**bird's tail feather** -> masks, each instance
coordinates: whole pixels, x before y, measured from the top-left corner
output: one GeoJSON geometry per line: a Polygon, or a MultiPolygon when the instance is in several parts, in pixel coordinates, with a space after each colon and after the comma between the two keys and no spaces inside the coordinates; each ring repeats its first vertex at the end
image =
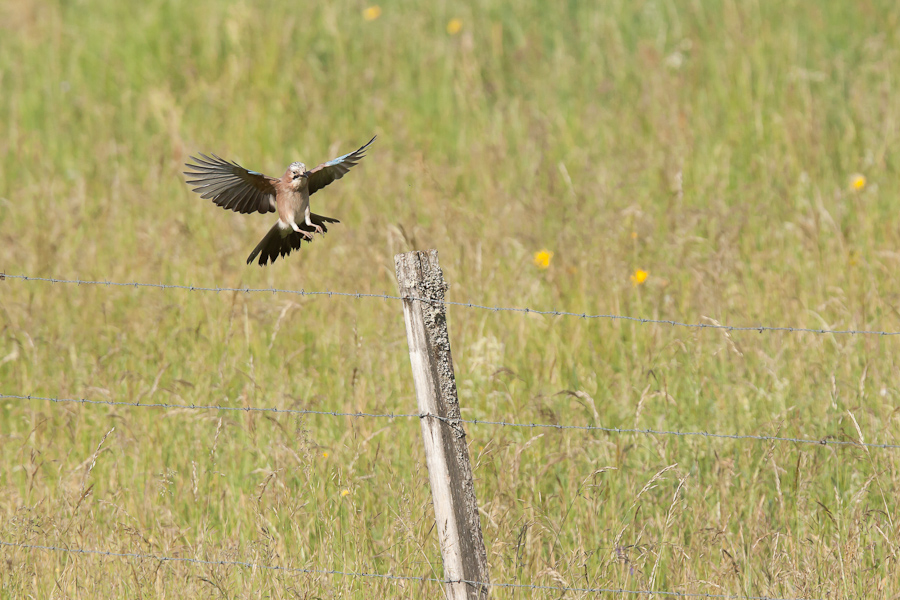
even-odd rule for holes
{"type": "Polygon", "coordinates": [[[247,260],[247,264],[252,263],[255,258],[262,252],[264,253],[260,257],[259,262],[260,266],[264,266],[270,259],[274,261],[278,254],[277,246],[281,245],[281,234],[277,222],[269,231],[254,249],[247,260]]]}
{"type": "MultiPolygon", "coordinates": [[[[283,229],[276,223],[253,250],[247,260],[247,264],[251,264],[258,255],[259,257],[258,265],[264,266],[269,262],[274,262],[279,256],[283,257],[289,254],[293,250],[299,249],[303,241],[308,241],[302,233],[283,229]]],[[[339,223],[338,219],[311,214],[310,219],[313,223],[322,227],[323,232],[327,232],[326,223],[339,223]]],[[[302,223],[297,224],[302,231],[313,233],[315,229],[302,223]]]]}

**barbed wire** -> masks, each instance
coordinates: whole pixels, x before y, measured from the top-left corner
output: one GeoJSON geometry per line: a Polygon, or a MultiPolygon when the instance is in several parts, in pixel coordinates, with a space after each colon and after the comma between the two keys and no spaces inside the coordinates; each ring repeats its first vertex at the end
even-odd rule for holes
{"type": "Polygon", "coordinates": [[[54,283],[142,288],[174,289],[190,291],[288,294],[306,296],[350,297],[359,299],[366,298],[389,300],[407,300],[484,310],[495,312],[517,312],[547,316],[563,316],[587,319],[619,320],[645,324],[667,325],[675,327],[722,330],[730,332],[778,332],[844,335],[863,335],[896,336],[900,335],[900,331],[812,328],[784,326],[736,326],[713,323],[689,323],[663,319],[656,319],[610,314],[592,314],[567,311],[530,309],[532,308],[491,306],[455,301],[444,301],[408,296],[355,292],[294,290],[275,288],[259,288],[209,287],[199,286],[155,283],[98,281],[92,280],[46,278],[0,273],[0,280],[7,279],[54,283]]]}
{"type": "Polygon", "coordinates": [[[726,434],[690,431],[675,431],[651,429],[607,427],[588,425],[570,425],[539,423],[521,423],[480,419],[452,419],[432,414],[410,413],[375,413],[328,411],[304,409],[289,409],[258,407],[234,407],[219,405],[187,405],[160,403],[148,403],[102,400],[58,398],[29,395],[0,394],[0,399],[39,400],[57,403],[70,403],[166,409],[213,410],[244,412],[258,412],[369,418],[385,418],[389,419],[406,418],[434,418],[454,426],[460,424],[500,426],[521,428],[593,431],[618,434],[637,434],[674,436],[799,443],[826,446],[849,446],[882,449],[900,449],[900,444],[887,444],[825,438],[817,439],[741,434],[726,434]]]}
{"type": "Polygon", "coordinates": [[[41,400],[57,403],[72,403],[166,409],[213,410],[244,412],[258,412],[285,413],[305,415],[317,415],[378,418],[418,418],[422,415],[415,413],[399,414],[391,413],[375,413],[353,412],[323,411],[304,409],[270,408],[264,407],[236,407],[220,405],[199,405],[195,404],[185,405],[162,403],[148,403],[102,400],[60,398],[26,395],[0,394],[0,399],[41,400]]]}
{"type": "Polygon", "coordinates": [[[335,570],[295,568],[232,560],[209,560],[138,553],[104,551],[100,550],[8,542],[0,539],[0,546],[42,551],[145,560],[152,560],[160,562],[185,563],[209,566],[236,566],[289,573],[340,576],[405,581],[431,582],[443,584],[452,583],[463,583],[475,586],[568,592],[625,594],[638,595],[659,595],[663,596],[736,600],[799,600],[764,596],[753,596],[664,591],[637,590],[617,588],[594,587],[590,588],[509,583],[491,583],[469,580],[447,580],[430,577],[358,572],[335,570]]]}

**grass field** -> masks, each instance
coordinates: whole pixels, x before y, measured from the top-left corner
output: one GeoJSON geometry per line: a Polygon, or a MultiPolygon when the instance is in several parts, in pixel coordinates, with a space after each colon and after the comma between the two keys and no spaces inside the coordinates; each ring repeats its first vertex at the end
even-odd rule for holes
{"type": "MultiPolygon", "coordinates": [[[[21,1],[0,3],[0,272],[30,276],[394,294],[394,253],[437,247],[453,301],[709,323],[900,331],[900,184],[900,4],[893,1],[654,0],[591,2],[393,2],[375,8],[360,2],[21,1]],[[264,269],[244,261],[275,217],[229,213],[190,192],[181,172],[189,154],[209,151],[278,177],[294,159],[311,165],[355,149],[377,133],[370,155],[343,180],[313,196],[313,211],[342,220],[324,237],[264,269]]],[[[900,449],[473,425],[468,429],[492,582],[796,598],[900,598],[900,449]]],[[[418,421],[68,404],[0,399],[0,542],[440,579],[442,573],[418,421]]],[[[463,416],[476,419],[900,443],[900,339],[889,336],[703,330],[614,320],[543,316],[450,307],[449,323],[463,416]]],[[[133,402],[405,413],[416,411],[401,306],[397,301],[42,283],[0,280],[0,394],[133,402]]],[[[441,584],[84,555],[2,546],[1,598],[436,598],[441,584]]],[[[493,598],[599,597],[587,592],[496,588],[493,598]]]]}

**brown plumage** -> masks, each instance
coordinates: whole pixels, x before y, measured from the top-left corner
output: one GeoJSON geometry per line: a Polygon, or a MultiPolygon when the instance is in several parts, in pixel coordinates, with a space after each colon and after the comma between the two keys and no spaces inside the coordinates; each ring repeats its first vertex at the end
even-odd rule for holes
{"type": "Polygon", "coordinates": [[[199,186],[192,189],[206,199],[211,199],[217,205],[243,214],[277,212],[279,219],[248,257],[248,265],[259,255],[259,265],[263,266],[300,248],[302,242],[312,240],[314,233],[327,233],[326,223],[340,223],[337,219],[310,213],[309,196],[343,176],[365,156],[365,150],[374,142],[374,138],[357,150],[322,164],[308,171],[302,162],[293,162],[279,179],[245,169],[233,161],[228,161],[215,155],[191,157],[195,164],[185,163],[191,170],[184,173],[192,178],[186,183],[199,186]]]}

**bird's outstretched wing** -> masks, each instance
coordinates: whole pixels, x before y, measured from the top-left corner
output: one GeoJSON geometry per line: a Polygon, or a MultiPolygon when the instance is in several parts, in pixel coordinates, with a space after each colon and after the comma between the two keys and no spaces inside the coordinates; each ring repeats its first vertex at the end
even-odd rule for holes
{"type": "Polygon", "coordinates": [[[308,184],[309,194],[312,194],[336,180],[341,178],[365,156],[365,151],[374,141],[377,136],[374,136],[369,142],[355,151],[321,164],[306,173],[308,177],[308,184]]]}
{"type": "Polygon", "coordinates": [[[210,199],[217,205],[240,213],[249,214],[257,211],[261,213],[274,212],[276,208],[276,193],[275,184],[278,180],[259,173],[245,169],[236,163],[227,161],[215,155],[209,157],[203,154],[198,155],[202,158],[190,157],[196,164],[185,163],[192,171],[183,172],[194,179],[187,180],[188,184],[199,186],[192,190],[201,195],[201,198],[210,199]]]}

